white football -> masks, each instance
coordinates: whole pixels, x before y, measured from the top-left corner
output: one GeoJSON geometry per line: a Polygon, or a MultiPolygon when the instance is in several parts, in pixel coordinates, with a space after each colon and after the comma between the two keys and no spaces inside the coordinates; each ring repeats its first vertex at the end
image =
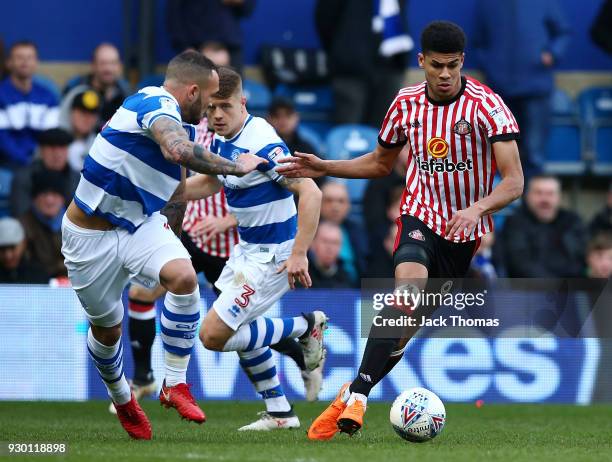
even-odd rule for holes
{"type": "Polygon", "coordinates": [[[392,406],[390,412],[390,421],[393,428],[399,436],[411,442],[425,442],[437,436],[443,430],[446,420],[446,413],[444,405],[437,395],[430,391],[424,388],[417,387],[406,390],[397,397],[392,406]]]}

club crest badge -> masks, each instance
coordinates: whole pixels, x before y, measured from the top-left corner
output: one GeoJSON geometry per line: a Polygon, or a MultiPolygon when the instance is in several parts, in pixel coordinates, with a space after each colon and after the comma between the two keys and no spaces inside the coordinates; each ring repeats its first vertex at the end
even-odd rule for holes
{"type": "Polygon", "coordinates": [[[453,131],[455,133],[464,136],[470,134],[472,131],[472,127],[470,123],[466,120],[463,118],[454,124],[453,131]]]}

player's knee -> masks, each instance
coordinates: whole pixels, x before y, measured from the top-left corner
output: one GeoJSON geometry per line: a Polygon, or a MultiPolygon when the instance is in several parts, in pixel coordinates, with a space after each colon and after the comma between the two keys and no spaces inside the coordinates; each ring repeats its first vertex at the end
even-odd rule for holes
{"type": "Polygon", "coordinates": [[[222,351],[225,343],[225,339],[211,331],[205,328],[204,324],[203,327],[200,331],[199,336],[202,343],[205,348],[212,351],[222,351]]]}
{"type": "Polygon", "coordinates": [[[167,288],[169,291],[178,295],[184,295],[193,293],[198,285],[196,273],[191,265],[185,265],[182,267],[177,269],[174,274],[172,279],[168,281],[167,288]]]}
{"type": "Polygon", "coordinates": [[[99,326],[91,325],[92,334],[96,340],[104,345],[109,346],[115,345],[119,340],[121,336],[121,324],[110,327],[103,327],[99,326]]]}

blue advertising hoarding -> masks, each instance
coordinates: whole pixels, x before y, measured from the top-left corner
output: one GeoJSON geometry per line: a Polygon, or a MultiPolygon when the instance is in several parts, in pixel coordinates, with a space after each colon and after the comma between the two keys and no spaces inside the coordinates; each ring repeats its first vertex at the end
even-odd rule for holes
{"type": "MultiPolygon", "coordinates": [[[[371,399],[391,401],[403,389],[416,386],[428,387],[446,401],[470,402],[481,399],[490,402],[545,402],[585,404],[591,402],[599,367],[611,367],[601,362],[601,341],[595,338],[559,338],[551,336],[518,337],[512,335],[487,338],[476,333],[470,338],[420,338],[411,342],[403,359],[371,394],[371,399]]],[[[87,324],[78,300],[71,289],[40,286],[0,286],[0,400],[81,400],[106,398],[105,389],[86,353],[87,324]]],[[[325,344],[328,351],[321,400],[331,400],[343,383],[352,379],[359,366],[365,341],[361,336],[361,313],[359,290],[298,290],[289,293],[269,311],[269,316],[294,316],[305,310],[324,309],[330,318],[330,326],[325,336],[325,344]]],[[[198,342],[191,359],[188,378],[198,399],[252,400],[258,398],[246,376],[241,370],[235,353],[218,353],[205,350],[198,342]]],[[[278,372],[289,399],[303,399],[304,393],[300,372],[291,359],[277,355],[278,372]]],[[[153,350],[153,369],[158,380],[164,377],[161,341],[157,338],[153,350]]],[[[208,308],[214,297],[210,291],[203,291],[203,306],[208,308]]],[[[126,353],[125,368],[128,378],[133,370],[131,355],[126,353]]],[[[124,351],[129,352],[129,340],[124,336],[124,351]]]]}

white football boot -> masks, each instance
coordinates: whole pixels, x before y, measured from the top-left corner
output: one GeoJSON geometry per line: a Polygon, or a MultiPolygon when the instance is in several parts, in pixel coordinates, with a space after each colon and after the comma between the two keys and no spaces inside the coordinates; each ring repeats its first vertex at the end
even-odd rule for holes
{"type": "Polygon", "coordinates": [[[318,367],[322,361],[324,352],[323,345],[323,336],[324,332],[327,328],[327,317],[323,311],[314,311],[314,312],[303,314],[303,315],[308,321],[310,331],[298,340],[303,350],[305,366],[308,371],[312,371],[318,367]]]}
{"type": "Polygon", "coordinates": [[[252,423],[239,428],[238,431],[267,431],[300,428],[300,423],[298,417],[294,415],[286,417],[276,417],[271,415],[266,411],[262,411],[258,413],[259,419],[252,423]]]}
{"type": "Polygon", "coordinates": [[[301,371],[301,375],[303,380],[305,389],[306,401],[311,402],[317,401],[320,392],[322,387],[323,377],[323,370],[326,357],[326,351],[324,348],[322,358],[318,367],[311,371],[305,370],[301,371]]]}

